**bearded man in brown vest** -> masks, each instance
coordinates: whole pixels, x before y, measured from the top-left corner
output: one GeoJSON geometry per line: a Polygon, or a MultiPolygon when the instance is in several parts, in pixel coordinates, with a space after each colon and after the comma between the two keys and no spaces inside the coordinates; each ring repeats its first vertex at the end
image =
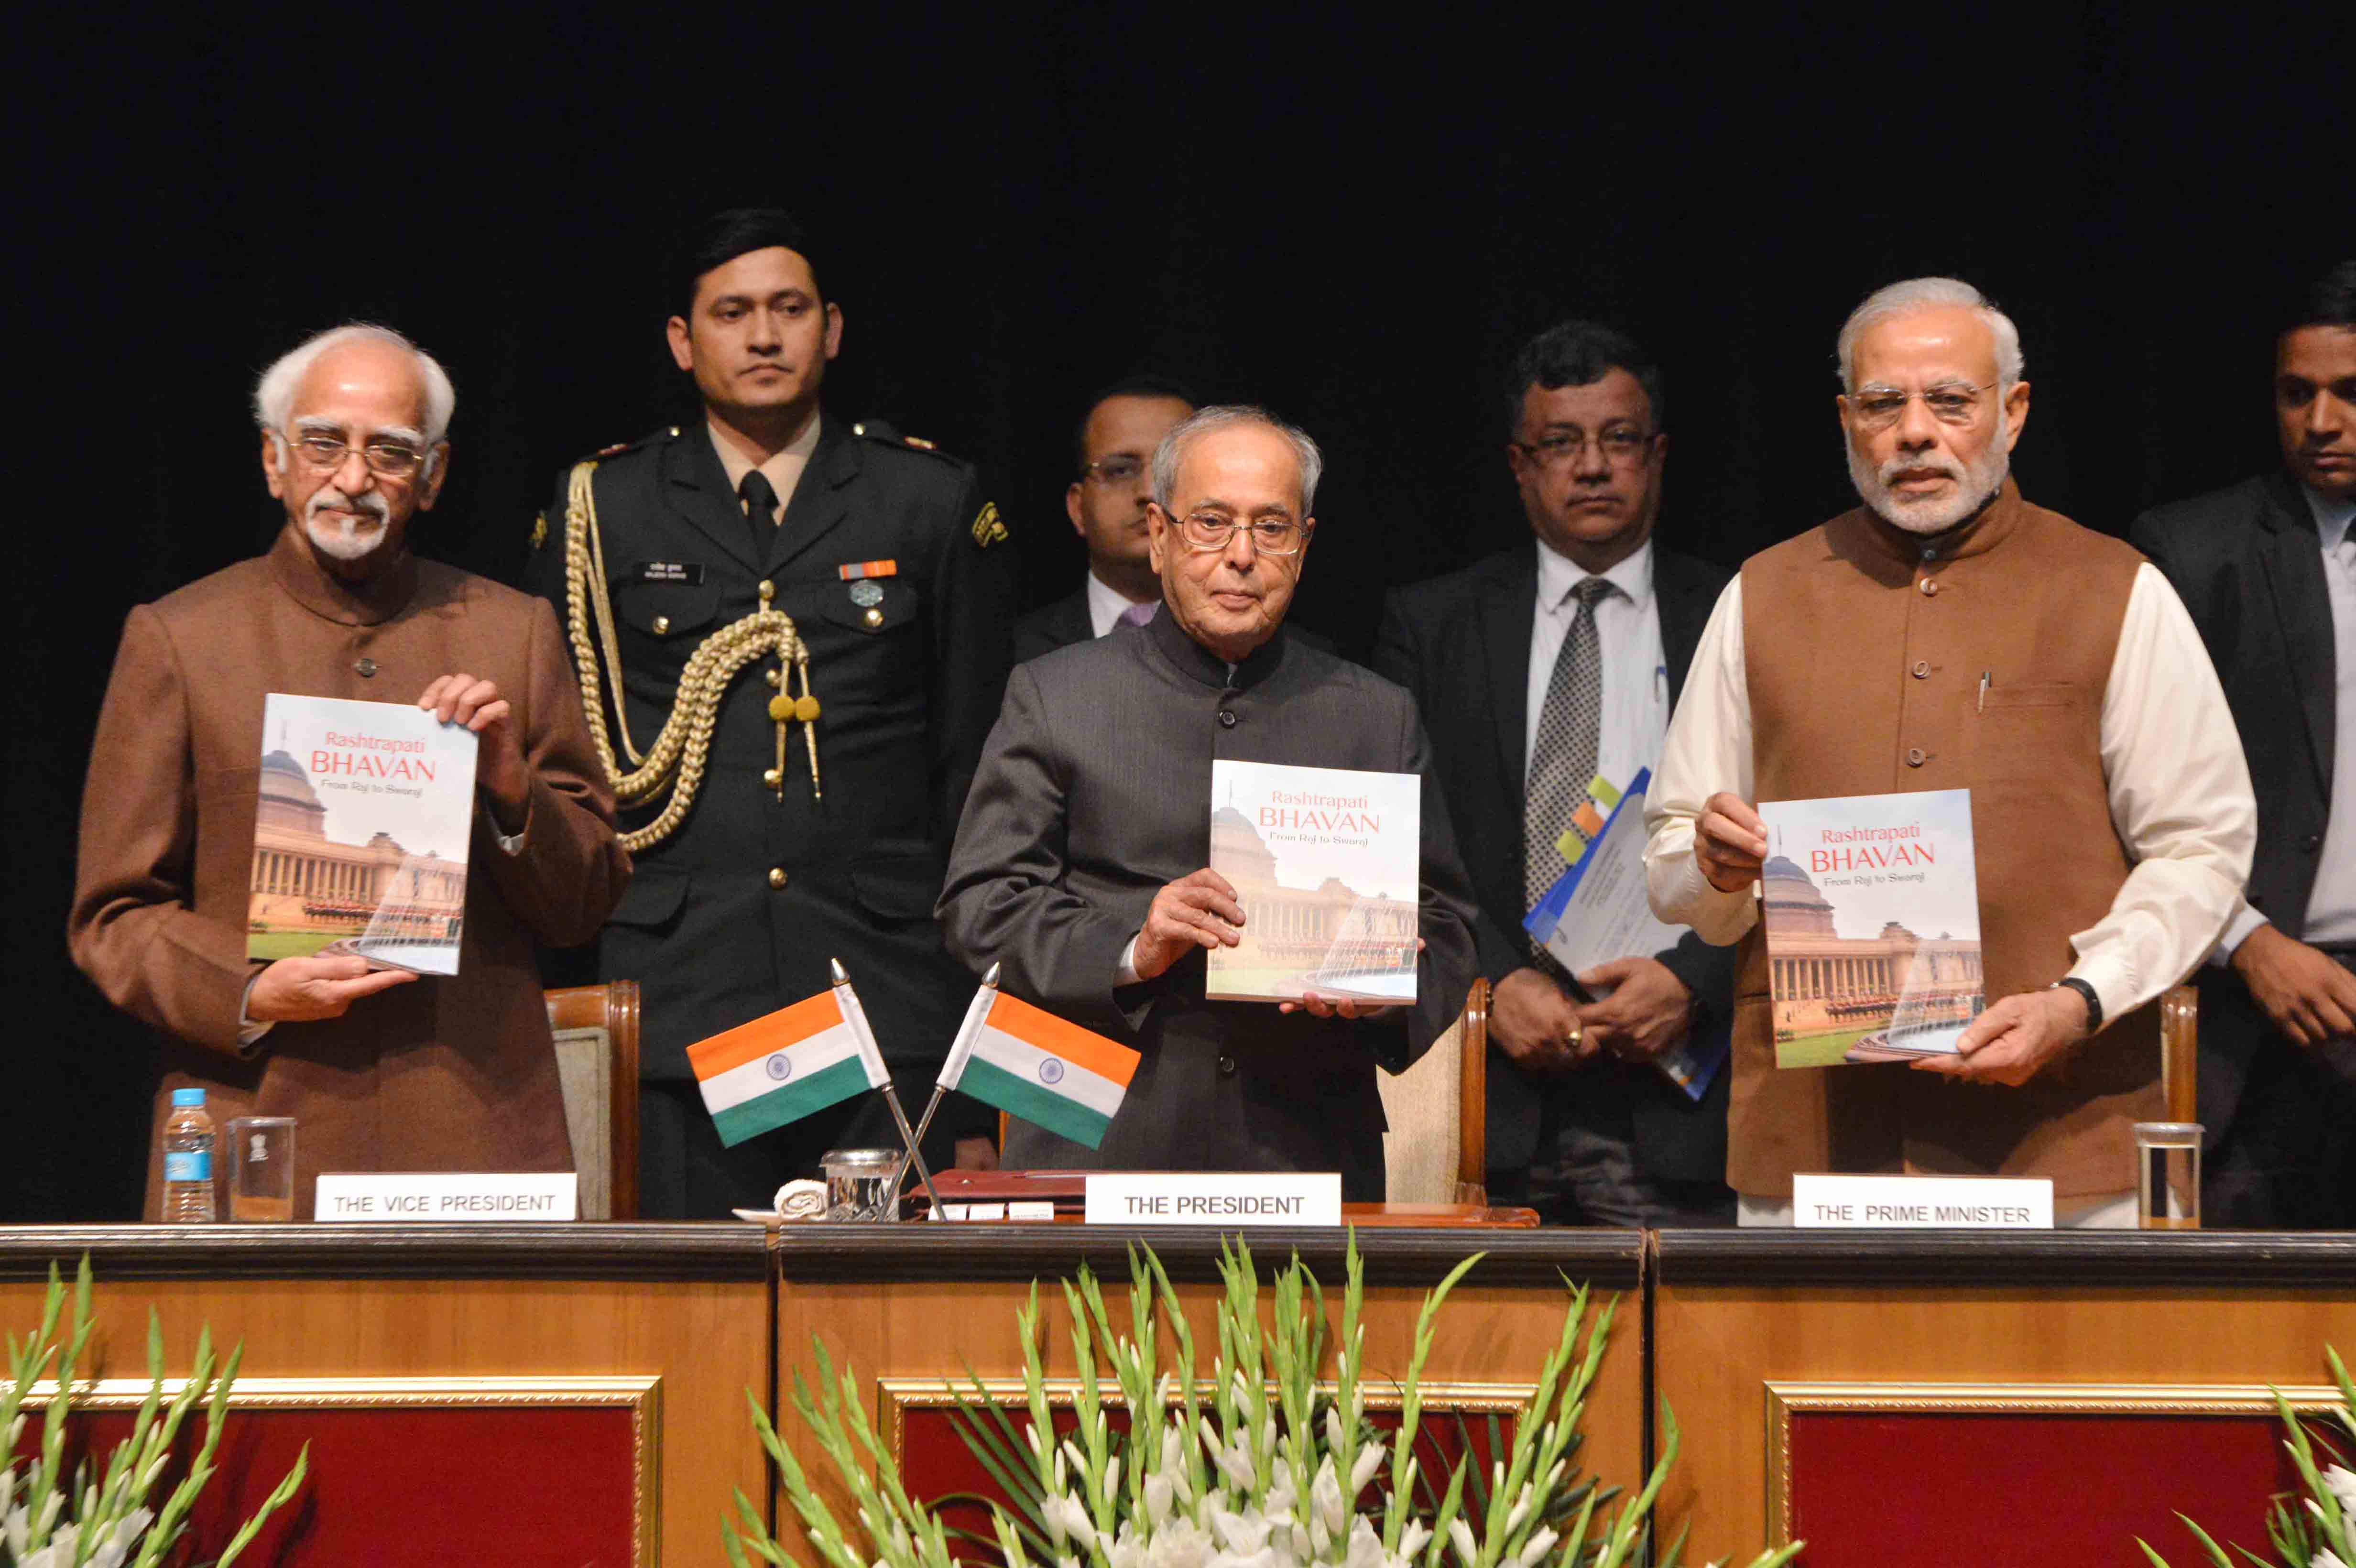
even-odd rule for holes
{"type": "Polygon", "coordinates": [[[1648,807],[1648,881],[1655,912],[1719,943],[1739,943],[1728,1170],[1744,1224],[1788,1223],[1794,1173],[1843,1170],[2051,1178],[2062,1225],[2132,1224],[2133,1123],[2162,1116],[2155,998],[2200,963],[2237,908],[2254,839],[2254,803],[2236,731],[2197,632],[2168,581],[2130,548],[2022,500],[2008,472],[2030,405],[2016,327],[1967,283],[1923,278],[1880,289],[1860,304],[1839,333],[1840,413],[1860,507],[1751,559],[1722,595],[1698,646],[1648,807]],[[1957,789],[1970,790],[1987,1008],[1962,1035],[1958,1054],[1901,1065],[1776,1068],[1764,941],[1753,892],[1770,848],[1754,801],[1957,789]]]}

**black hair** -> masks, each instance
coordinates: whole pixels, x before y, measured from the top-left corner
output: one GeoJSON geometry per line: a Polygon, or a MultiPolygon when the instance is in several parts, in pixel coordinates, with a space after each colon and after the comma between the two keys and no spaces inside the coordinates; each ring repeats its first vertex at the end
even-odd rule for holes
{"type": "Polygon", "coordinates": [[[1087,449],[1087,427],[1095,411],[1107,401],[1119,397],[1174,400],[1185,403],[1191,411],[1202,406],[1193,393],[1173,379],[1149,373],[1128,377],[1101,387],[1088,398],[1074,428],[1073,445],[1075,474],[1086,475],[1088,459],[1087,449]]]}
{"type": "Polygon", "coordinates": [[[691,228],[680,238],[671,269],[669,290],[672,315],[684,318],[691,316],[698,283],[704,275],[742,255],[778,246],[799,253],[809,263],[823,304],[826,297],[819,257],[806,227],[787,211],[773,208],[738,208],[715,212],[691,228]]]}
{"type": "Polygon", "coordinates": [[[2289,300],[2280,321],[2278,336],[2315,325],[2356,329],[2356,261],[2343,261],[2329,269],[2289,300]]]}
{"type": "Polygon", "coordinates": [[[1614,368],[1623,369],[1635,379],[1648,398],[1654,433],[1665,428],[1665,386],[1662,373],[1651,356],[1627,334],[1597,322],[1571,319],[1552,325],[1526,342],[1515,357],[1508,402],[1508,433],[1518,433],[1526,392],[1532,384],[1549,390],[1567,386],[1586,386],[1601,379],[1614,368]]]}

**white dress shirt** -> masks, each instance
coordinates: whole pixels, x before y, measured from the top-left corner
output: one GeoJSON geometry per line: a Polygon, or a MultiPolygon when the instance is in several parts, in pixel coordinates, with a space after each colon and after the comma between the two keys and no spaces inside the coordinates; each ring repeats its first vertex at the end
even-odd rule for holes
{"type": "Polygon", "coordinates": [[[1101,637],[1109,634],[1119,623],[1123,613],[1130,609],[1134,602],[1104,582],[1091,570],[1086,577],[1086,593],[1093,636],[1101,637]]]}
{"type": "MultiPolygon", "coordinates": [[[[2317,528],[2334,633],[2335,678],[2335,731],[2327,824],[2305,919],[2305,940],[2311,944],[2356,944],[2356,537],[2351,537],[2351,524],[2356,524],[2356,501],[2329,497],[2302,486],[2317,528]]],[[[2222,964],[2266,919],[2244,901],[2238,909],[2212,960],[2222,964]]]]}
{"type": "MultiPolygon", "coordinates": [[[[1665,656],[1653,580],[1654,549],[1648,540],[1633,553],[1601,574],[1620,591],[1601,597],[1593,612],[1602,661],[1601,713],[1595,770],[1617,788],[1624,789],[1638,769],[1655,766],[1666,731],[1669,709],[1665,656]]],[[[1554,666],[1579,607],[1572,594],[1578,584],[1593,575],[1538,540],[1537,604],[1532,625],[1523,753],[1526,773],[1534,751],[1554,666]]]]}
{"type": "MultiPolygon", "coordinates": [[[[2071,938],[2078,960],[2070,973],[2093,986],[2105,1019],[2118,1019],[2184,978],[2208,952],[2239,903],[2255,839],[2255,806],[2237,731],[2199,635],[2179,599],[2158,570],[2146,562],[2134,580],[2104,697],[2098,734],[2112,821],[2134,864],[2104,918],[2071,938]]],[[[1712,944],[1734,943],[1756,922],[1756,883],[1735,893],[1719,892],[1702,877],[1692,852],[1696,821],[1708,797],[1722,789],[1754,803],[1753,750],[1743,638],[1740,576],[1724,589],[1697,647],[1646,807],[1648,889],[1654,911],[1664,921],[1689,923],[1712,944]]]]}

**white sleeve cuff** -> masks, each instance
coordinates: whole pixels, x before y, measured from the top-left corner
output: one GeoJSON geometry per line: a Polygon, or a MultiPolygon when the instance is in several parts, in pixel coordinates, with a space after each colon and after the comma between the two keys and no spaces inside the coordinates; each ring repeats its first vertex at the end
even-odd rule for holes
{"type": "Polygon", "coordinates": [[[262,972],[257,968],[248,978],[241,996],[237,1040],[241,1053],[260,1041],[274,1025],[270,1021],[257,1022],[250,1018],[248,1008],[252,991],[262,972]]]}
{"type": "Polygon", "coordinates": [[[1138,937],[1132,936],[1123,949],[1118,964],[1115,983],[1118,987],[1140,984],[1141,979],[1135,967],[1134,961],[1138,937]]]}
{"type": "Polygon", "coordinates": [[[2244,901],[2229,923],[2225,932],[2211,953],[2208,963],[2218,967],[2226,967],[2241,944],[2260,926],[2270,923],[2244,901]]]}

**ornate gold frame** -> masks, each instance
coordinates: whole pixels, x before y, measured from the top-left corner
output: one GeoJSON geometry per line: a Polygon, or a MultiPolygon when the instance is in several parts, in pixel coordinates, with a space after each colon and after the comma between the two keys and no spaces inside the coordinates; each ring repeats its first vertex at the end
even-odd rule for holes
{"type": "MultiPolygon", "coordinates": [[[[909,1409],[952,1409],[958,1401],[943,1378],[891,1377],[877,1380],[876,1424],[896,1462],[905,1454],[905,1417],[909,1409]]],[[[1421,1385],[1420,1401],[1423,1411],[1437,1413],[1516,1413],[1525,1409],[1537,1392],[1536,1383],[1427,1382],[1421,1385]]],[[[1020,1408],[1027,1404],[1027,1390],[1022,1378],[980,1378],[983,1393],[993,1402],[1020,1408]]],[[[1398,1386],[1367,1381],[1362,1383],[1367,1409],[1397,1411],[1404,1403],[1398,1386]]],[[[1043,1380],[1050,1408],[1068,1408],[1075,1404],[1080,1383],[1077,1378],[1064,1377],[1043,1380]]],[[[1100,1383],[1105,1406],[1120,1407],[1125,1403],[1117,1386],[1107,1378],[1100,1383]]],[[[1316,1386],[1320,1393],[1335,1393],[1337,1385],[1330,1380],[1320,1380],[1316,1386]]],[[[970,1397],[972,1383],[958,1383],[958,1391],[970,1397]]],[[[1174,1406],[1181,1403],[1173,1387],[1168,1404],[1174,1406]]]]}
{"type": "MultiPolygon", "coordinates": [[[[1792,1541],[1791,1429],[1794,1414],[1813,1412],[1865,1413],[2119,1414],[2161,1415],[2276,1414],[2275,1388],[2265,1384],[2043,1384],[1879,1382],[1810,1382],[1769,1381],[1766,1384],[1766,1499],[1771,1547],[1792,1541]]],[[[2340,1407],[2339,1389],[2329,1385],[2287,1385],[2278,1391],[2296,1412],[2319,1413],[2340,1407]]]]}
{"type": "MultiPolygon", "coordinates": [[[[597,1407],[627,1409],[631,1418],[633,1568],[658,1568],[659,1527],[660,1377],[655,1376],[470,1377],[239,1377],[231,1388],[230,1410],[514,1407],[597,1407]]],[[[74,1383],[75,1407],[105,1411],[137,1410],[153,1386],[146,1379],[111,1378],[74,1383]]],[[[23,1404],[28,1412],[44,1409],[59,1390],[53,1378],[36,1383],[23,1404]]],[[[165,1378],[162,1389],[166,1402],[186,1388],[186,1378],[165,1378]]]]}

